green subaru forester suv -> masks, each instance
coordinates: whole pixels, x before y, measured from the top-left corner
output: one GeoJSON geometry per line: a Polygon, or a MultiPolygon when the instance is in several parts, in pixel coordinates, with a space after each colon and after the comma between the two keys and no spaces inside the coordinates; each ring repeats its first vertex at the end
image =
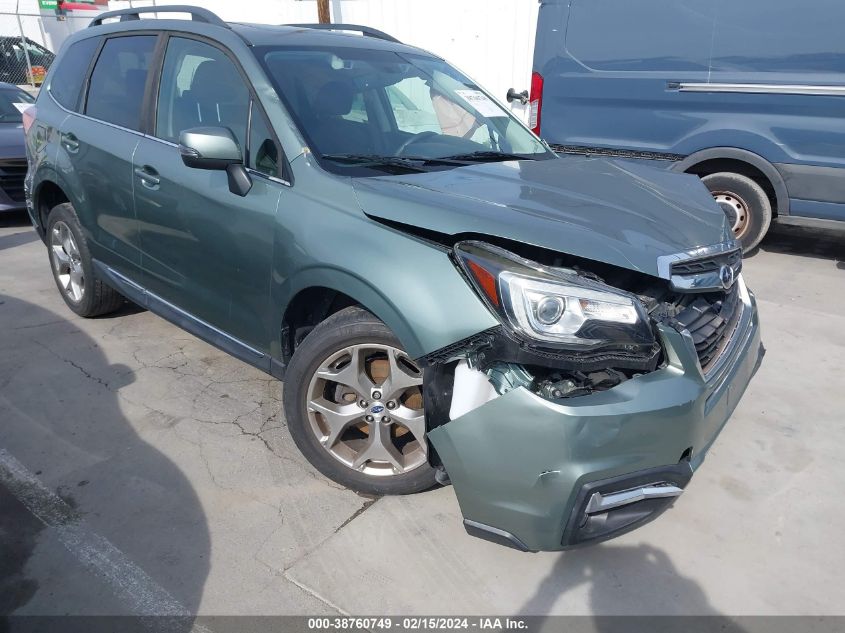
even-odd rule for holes
{"type": "Polygon", "coordinates": [[[741,275],[742,258],[724,214],[697,178],[592,157],[559,157],[477,84],[440,58],[372,29],[350,25],[273,26],[225,23],[207,10],[193,7],[155,7],[159,19],[141,19],[146,8],[105,13],[65,43],[33,108],[26,112],[28,211],[46,245],[57,286],[70,310],[85,318],[109,313],[128,299],[283,381],[287,428],[306,458],[327,477],[365,494],[403,494],[452,483],[468,533],[524,550],[555,550],[608,539],[653,519],[680,495],[744,392],[762,357],[756,304],[741,275]]]}

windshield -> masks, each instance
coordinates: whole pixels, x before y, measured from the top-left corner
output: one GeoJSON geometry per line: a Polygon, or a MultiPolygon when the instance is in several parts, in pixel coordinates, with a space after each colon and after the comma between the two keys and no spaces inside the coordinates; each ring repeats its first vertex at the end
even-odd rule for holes
{"type": "Polygon", "coordinates": [[[22,111],[34,103],[34,98],[24,91],[17,89],[0,89],[0,122],[14,122],[18,123],[22,122],[22,111]]]}
{"type": "Polygon", "coordinates": [[[401,172],[451,168],[475,162],[522,159],[543,159],[556,157],[526,127],[470,80],[445,62],[432,56],[353,48],[287,48],[265,47],[256,51],[312,150],[328,170],[347,175],[372,175],[373,170],[401,172]]]}

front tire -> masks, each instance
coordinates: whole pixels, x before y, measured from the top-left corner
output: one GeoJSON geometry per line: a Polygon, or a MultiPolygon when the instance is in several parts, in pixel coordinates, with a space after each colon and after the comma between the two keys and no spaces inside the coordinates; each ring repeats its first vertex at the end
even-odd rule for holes
{"type": "Polygon", "coordinates": [[[757,246],[768,231],[772,217],[771,202],[763,189],[757,182],[743,175],[731,172],[719,172],[702,177],[702,181],[722,208],[731,223],[735,238],[742,246],[743,252],[747,253],[757,246]]]}
{"type": "Polygon", "coordinates": [[[113,312],[124,303],[124,298],[95,275],[93,264],[88,245],[73,207],[70,203],[63,203],[53,208],[48,217],[46,230],[48,253],[55,282],[64,301],[73,312],[82,317],[93,317],[113,312]]]}
{"type": "Polygon", "coordinates": [[[422,373],[402,349],[400,343],[384,323],[365,310],[353,306],[338,312],[314,328],[297,348],[286,371],[285,380],[284,407],[289,430],[295,443],[311,464],[327,477],[358,492],[377,495],[414,493],[430,488],[435,484],[434,471],[428,461],[428,448],[422,400],[422,373]]]}

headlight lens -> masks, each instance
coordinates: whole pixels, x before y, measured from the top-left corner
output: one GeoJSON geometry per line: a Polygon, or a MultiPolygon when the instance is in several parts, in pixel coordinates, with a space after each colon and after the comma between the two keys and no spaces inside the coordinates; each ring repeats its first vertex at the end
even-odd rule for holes
{"type": "Polygon", "coordinates": [[[654,336],[646,314],[639,300],[632,295],[580,275],[574,270],[549,268],[517,256],[503,249],[479,242],[461,242],[455,246],[456,257],[465,273],[481,296],[502,321],[524,339],[555,347],[590,349],[610,346],[630,350],[654,344],[654,336]]]}

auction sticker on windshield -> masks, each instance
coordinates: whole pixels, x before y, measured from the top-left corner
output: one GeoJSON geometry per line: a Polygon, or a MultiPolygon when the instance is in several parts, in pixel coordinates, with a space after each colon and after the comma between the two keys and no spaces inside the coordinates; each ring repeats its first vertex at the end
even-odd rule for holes
{"type": "Polygon", "coordinates": [[[497,104],[481,91],[475,90],[458,89],[454,91],[472,106],[481,116],[490,117],[505,116],[502,110],[497,104]]]}

